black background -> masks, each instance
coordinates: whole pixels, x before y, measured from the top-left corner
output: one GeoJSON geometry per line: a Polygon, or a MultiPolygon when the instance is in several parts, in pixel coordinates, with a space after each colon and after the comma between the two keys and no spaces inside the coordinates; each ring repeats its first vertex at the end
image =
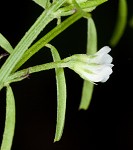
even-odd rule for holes
{"type": "MultiPolygon", "coordinates": [[[[118,44],[110,53],[113,58],[113,73],[107,83],[95,85],[93,96],[90,107],[87,111],[78,110],[81,94],[82,84],[83,82],[81,78],[71,70],[65,69],[67,85],[67,106],[65,126],[62,138],[59,142],[53,143],[56,123],[56,87],[54,70],[47,71],[31,75],[29,79],[25,79],[24,81],[12,84],[16,102],[16,126],[12,150],[60,150],[73,150],[71,149],[81,150],[85,149],[92,150],[100,149],[113,150],[133,150],[133,99],[132,95],[133,75],[133,49],[132,51],[133,42],[132,38],[133,34],[133,28],[132,30],[128,23],[123,36],[118,44]]],[[[17,1],[13,0],[11,1],[0,1],[0,32],[9,40],[13,47],[15,46],[41,13],[44,10],[30,0],[17,1]]],[[[62,58],[69,56],[76,53],[85,53],[86,43],[86,19],[80,19],[80,20],[63,32],[51,42],[59,51],[62,58]]],[[[111,0],[98,7],[92,13],[97,29],[98,37],[98,49],[106,45],[109,45],[109,41],[112,34],[117,14],[117,6],[118,1],[114,0],[111,0]]],[[[30,59],[24,66],[25,67],[52,61],[51,54],[47,49],[44,48],[30,59]]],[[[3,134],[5,111],[5,88],[0,93],[0,133],[2,139],[2,132],[3,134]]],[[[54,20],[41,34],[39,37],[43,36],[47,32],[57,24],[54,20]]],[[[127,2],[129,6],[128,15],[128,21],[133,13],[132,9],[133,3],[131,0],[127,2]]],[[[3,59],[0,64],[2,64],[5,60],[3,59]]],[[[1,48],[0,53],[4,52],[1,48]]]]}

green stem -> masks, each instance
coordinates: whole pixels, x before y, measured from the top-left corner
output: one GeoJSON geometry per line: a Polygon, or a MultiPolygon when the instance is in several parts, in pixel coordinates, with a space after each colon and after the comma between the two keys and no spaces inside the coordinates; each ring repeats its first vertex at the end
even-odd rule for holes
{"type": "Polygon", "coordinates": [[[31,44],[39,34],[50,21],[54,19],[55,16],[54,13],[66,0],[59,0],[54,3],[53,3],[49,9],[44,11],[33,25],[21,40],[15,48],[11,55],[9,57],[1,68],[0,73],[0,81],[1,83],[4,82],[9,75],[12,71],[12,70],[19,61],[25,52],[31,44]]]}
{"type": "Polygon", "coordinates": [[[83,16],[83,12],[78,12],[68,18],[60,24],[57,26],[44,36],[37,42],[27,50],[22,58],[15,67],[13,71],[13,72],[15,71],[21,66],[31,57],[43,47],[49,42],[63,31],[68,27],[78,20],[83,16]]]}
{"type": "MultiPolygon", "coordinates": [[[[56,18],[62,15],[63,14],[62,11],[60,11],[58,12],[59,9],[58,8],[67,0],[58,0],[53,3],[49,9],[45,10],[42,14],[33,25],[21,40],[15,48],[11,54],[3,65],[0,70],[0,89],[2,89],[4,84],[4,80],[5,82],[12,71],[12,73],[18,68],[27,60],[41,48],[56,36],[59,34],[69,26],[76,21],[81,18],[84,14],[80,12],[76,13],[75,16],[74,16],[56,28],[54,29],[44,37],[32,47],[28,50],[27,50],[28,48],[38,35],[44,28],[47,24],[55,18],[56,18]],[[18,64],[20,60],[20,64],[18,66],[18,64]],[[41,43],[44,42],[44,44],[41,43]],[[33,52],[30,51],[33,50],[33,52]],[[25,55],[24,57],[22,56],[25,55]],[[70,24],[69,22],[70,20],[70,24]]],[[[89,8],[94,6],[95,7],[103,3],[108,0],[96,0],[92,2],[90,0],[86,5],[85,3],[85,8],[89,7],[89,8]]],[[[81,5],[80,7],[82,8],[81,5]]],[[[73,8],[75,8],[74,6],[73,8]]],[[[69,11],[71,11],[70,9],[69,11]]],[[[64,10],[65,12],[65,9],[64,10]]]]}
{"type": "Polygon", "coordinates": [[[66,67],[66,61],[62,60],[57,62],[52,62],[39,65],[27,68],[28,69],[24,69],[15,73],[14,73],[8,77],[6,81],[5,80],[5,85],[6,85],[13,82],[20,81],[20,80],[25,78],[27,75],[28,74],[30,74],[38,72],[52,69],[57,68],[62,68],[66,67]]]}
{"type": "MultiPolygon", "coordinates": [[[[19,68],[21,66],[32,56],[37,52],[49,42],[63,31],[68,27],[78,20],[82,17],[84,16],[83,11],[78,11],[78,12],[71,16],[63,22],[57,26],[47,34],[43,37],[40,40],[27,50],[22,58],[18,63],[13,70],[13,72],[19,68]]],[[[74,13],[75,9],[75,5],[72,5],[68,6],[61,8],[58,10],[57,11],[54,15],[57,17],[64,15],[66,15],[74,13]]],[[[81,9],[85,9],[94,7],[95,6],[99,5],[107,1],[108,0],[100,0],[98,1],[94,1],[92,2],[90,1],[85,4],[80,4],[81,9]]]]}
{"type": "Polygon", "coordinates": [[[126,0],[119,0],[118,7],[118,15],[116,25],[114,29],[113,34],[110,41],[110,45],[113,47],[115,47],[118,43],[120,40],[125,30],[127,22],[127,11],[128,7],[127,9],[127,4],[126,0]]]}

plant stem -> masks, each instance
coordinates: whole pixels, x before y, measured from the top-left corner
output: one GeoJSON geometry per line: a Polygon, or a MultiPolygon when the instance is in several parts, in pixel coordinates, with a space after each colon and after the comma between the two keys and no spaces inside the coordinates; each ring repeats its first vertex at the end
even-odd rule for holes
{"type": "Polygon", "coordinates": [[[15,67],[13,71],[13,72],[15,71],[21,66],[31,57],[43,47],[49,42],[63,31],[68,27],[78,20],[83,16],[83,13],[82,12],[78,12],[68,18],[60,24],[57,26],[44,36],[37,42],[27,50],[22,58],[15,67]]]}
{"type": "Polygon", "coordinates": [[[117,45],[121,38],[124,33],[126,27],[127,21],[127,17],[128,13],[127,15],[128,11],[127,2],[126,0],[119,0],[118,5],[118,15],[115,27],[110,41],[110,45],[113,47],[115,47],[117,45]]]}
{"type": "Polygon", "coordinates": [[[38,72],[52,69],[57,68],[62,68],[67,67],[66,62],[67,61],[62,60],[57,62],[52,62],[39,65],[27,68],[28,69],[24,69],[20,71],[16,72],[9,76],[5,82],[5,84],[6,86],[8,82],[9,85],[11,82],[17,81],[21,81],[19,80],[24,79],[24,77],[28,74],[30,74],[38,72]]]}
{"type": "Polygon", "coordinates": [[[44,11],[33,25],[21,40],[15,48],[12,53],[1,68],[0,71],[0,79],[1,85],[3,81],[4,82],[9,75],[12,71],[12,70],[19,61],[25,52],[31,44],[39,34],[50,21],[54,19],[55,15],[54,17],[54,12],[58,10],[57,9],[67,0],[59,0],[54,3],[53,3],[49,9],[45,10],[44,11]]]}

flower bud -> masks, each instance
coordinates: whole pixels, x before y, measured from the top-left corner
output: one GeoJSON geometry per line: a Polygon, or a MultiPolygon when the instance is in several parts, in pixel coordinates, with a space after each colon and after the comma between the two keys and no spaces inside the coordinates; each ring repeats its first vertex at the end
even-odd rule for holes
{"type": "Polygon", "coordinates": [[[107,46],[105,46],[96,53],[92,55],[80,54],[76,54],[70,57],[69,58],[67,62],[67,67],[73,70],[77,73],[84,79],[94,83],[97,82],[106,82],[110,76],[113,71],[112,70],[113,64],[111,64],[112,62],[112,57],[107,53],[109,53],[111,49],[107,46]]]}

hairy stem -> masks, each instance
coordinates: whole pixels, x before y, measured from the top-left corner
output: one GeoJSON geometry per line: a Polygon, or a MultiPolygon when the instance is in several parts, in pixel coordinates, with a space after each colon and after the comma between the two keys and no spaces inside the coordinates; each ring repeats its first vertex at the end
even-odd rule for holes
{"type": "Polygon", "coordinates": [[[8,77],[6,81],[5,80],[5,84],[6,86],[8,82],[9,85],[9,83],[17,81],[21,81],[21,79],[24,79],[27,74],[30,74],[38,72],[52,69],[57,68],[62,68],[66,67],[66,63],[65,62],[67,61],[62,60],[57,62],[52,62],[39,65],[27,68],[28,69],[24,69],[20,71],[18,71],[15,73],[14,73],[8,77]]]}
{"type": "Polygon", "coordinates": [[[54,19],[55,16],[53,15],[54,13],[66,0],[59,0],[52,4],[51,7],[43,12],[37,20],[25,35],[18,44],[15,48],[12,53],[1,68],[0,71],[0,79],[1,85],[3,81],[4,82],[9,75],[12,71],[12,70],[19,61],[25,52],[31,44],[39,34],[50,21],[54,19]]]}
{"type": "Polygon", "coordinates": [[[78,20],[83,16],[83,13],[82,12],[78,12],[68,18],[60,24],[53,29],[47,34],[44,36],[37,42],[27,50],[22,58],[15,67],[13,71],[13,72],[17,70],[20,67],[31,57],[43,47],[55,37],[58,35],[72,24],[78,20]]]}

